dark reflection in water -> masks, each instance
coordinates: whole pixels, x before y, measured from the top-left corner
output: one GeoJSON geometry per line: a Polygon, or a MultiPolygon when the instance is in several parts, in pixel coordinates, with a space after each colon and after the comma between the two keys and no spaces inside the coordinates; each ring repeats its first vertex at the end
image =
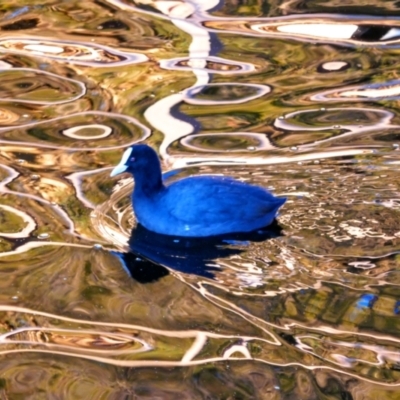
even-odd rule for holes
{"type": "Polygon", "coordinates": [[[184,273],[197,275],[201,277],[214,278],[214,271],[219,271],[221,267],[215,263],[217,259],[223,258],[242,253],[243,249],[234,246],[239,244],[244,245],[248,242],[260,242],[277,237],[282,234],[282,230],[276,220],[269,226],[256,232],[217,236],[210,238],[194,238],[174,237],[157,234],[147,230],[139,224],[132,230],[129,242],[131,253],[125,253],[119,254],[125,267],[133,278],[142,283],[152,282],[168,274],[168,272],[164,267],[184,273]]]}

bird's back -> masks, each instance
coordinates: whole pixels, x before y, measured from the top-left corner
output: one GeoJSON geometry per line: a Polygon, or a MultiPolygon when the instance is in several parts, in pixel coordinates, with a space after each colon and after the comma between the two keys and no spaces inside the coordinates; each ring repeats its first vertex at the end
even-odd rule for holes
{"type": "Polygon", "coordinates": [[[169,185],[158,197],[155,205],[158,210],[158,217],[161,217],[165,226],[164,230],[173,229],[183,236],[205,236],[216,235],[231,232],[247,232],[270,224],[275,217],[276,212],[286,199],[275,197],[265,189],[237,181],[230,178],[213,176],[198,176],[180,180],[169,185]]]}

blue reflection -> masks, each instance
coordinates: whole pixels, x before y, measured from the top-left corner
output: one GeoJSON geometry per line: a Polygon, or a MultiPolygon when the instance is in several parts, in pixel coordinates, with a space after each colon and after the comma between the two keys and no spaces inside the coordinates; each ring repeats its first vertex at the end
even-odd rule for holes
{"type": "Polygon", "coordinates": [[[3,19],[5,19],[7,20],[15,18],[20,16],[24,14],[29,12],[30,11],[30,7],[26,6],[23,7],[18,9],[12,12],[3,19]]]}
{"type": "Polygon", "coordinates": [[[368,294],[363,294],[357,302],[356,305],[357,308],[371,308],[377,299],[378,298],[376,295],[370,294],[366,293],[368,294]]]}
{"type": "Polygon", "coordinates": [[[249,233],[234,234],[217,236],[212,238],[191,238],[162,235],[149,231],[139,224],[132,230],[129,242],[130,253],[121,253],[113,252],[120,260],[123,266],[132,278],[142,283],[153,282],[169,274],[169,269],[206,278],[213,279],[216,271],[220,271],[221,267],[214,260],[242,253],[243,247],[247,246],[252,242],[259,242],[268,240],[282,235],[282,229],[275,220],[274,223],[266,228],[249,233]]]}
{"type": "Polygon", "coordinates": [[[400,314],[400,300],[398,301],[397,301],[394,307],[394,312],[397,316],[398,315],[400,314]]]}

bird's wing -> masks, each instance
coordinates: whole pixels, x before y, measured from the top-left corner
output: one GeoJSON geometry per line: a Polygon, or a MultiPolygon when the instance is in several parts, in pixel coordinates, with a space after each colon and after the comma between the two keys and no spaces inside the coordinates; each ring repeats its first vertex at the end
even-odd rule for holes
{"type": "Polygon", "coordinates": [[[251,221],[277,208],[277,200],[272,194],[261,188],[236,181],[230,178],[212,177],[194,177],[182,180],[174,183],[167,188],[164,203],[169,213],[175,218],[189,224],[194,224],[200,221],[205,224],[215,222],[216,218],[220,223],[229,222],[236,219],[251,221]]]}

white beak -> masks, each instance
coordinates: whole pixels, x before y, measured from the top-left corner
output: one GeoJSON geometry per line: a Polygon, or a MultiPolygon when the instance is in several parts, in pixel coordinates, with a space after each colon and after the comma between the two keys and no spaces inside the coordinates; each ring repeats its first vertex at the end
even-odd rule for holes
{"type": "Polygon", "coordinates": [[[119,163],[112,171],[110,175],[112,177],[116,176],[117,175],[126,171],[128,167],[129,166],[125,165],[130,157],[130,156],[132,152],[132,148],[131,147],[124,151],[122,158],[119,163]]]}

